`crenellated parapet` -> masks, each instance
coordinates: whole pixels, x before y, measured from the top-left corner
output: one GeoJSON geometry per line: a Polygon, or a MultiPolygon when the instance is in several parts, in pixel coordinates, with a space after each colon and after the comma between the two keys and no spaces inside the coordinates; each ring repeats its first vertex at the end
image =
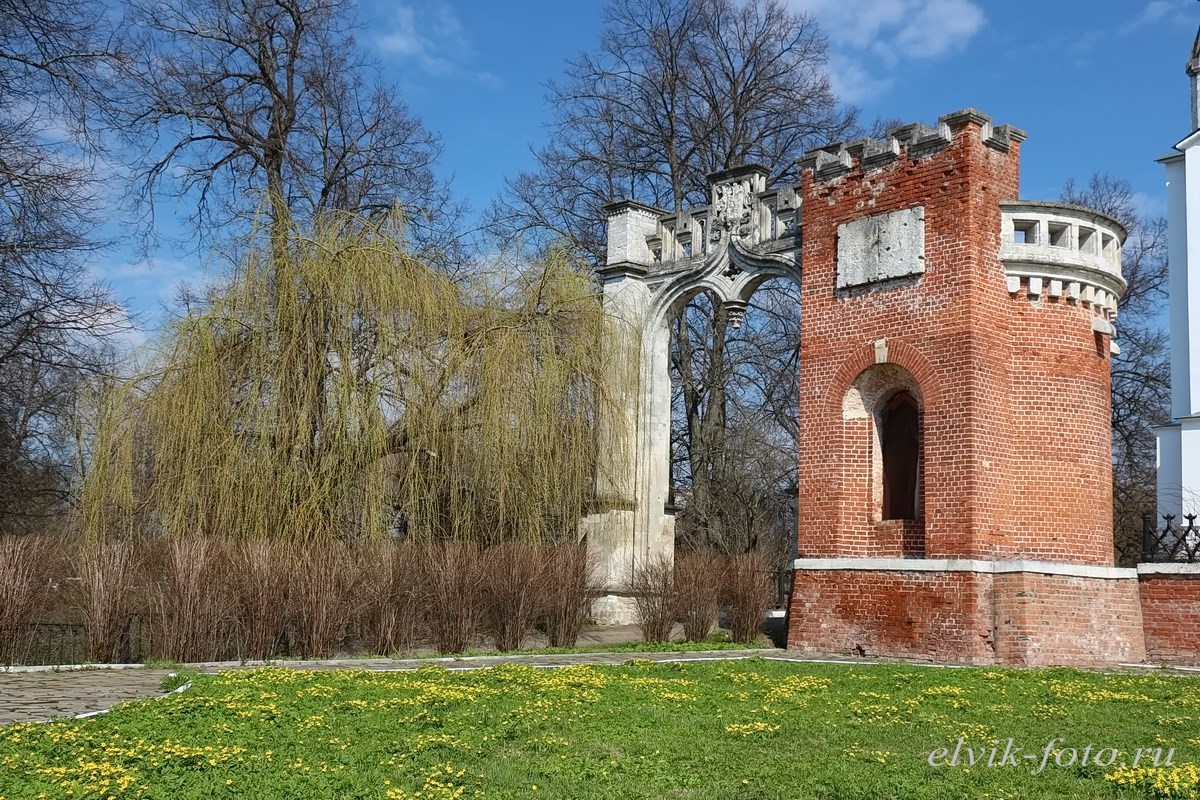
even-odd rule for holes
{"type": "Polygon", "coordinates": [[[1012,145],[1024,141],[1026,137],[1025,131],[1010,125],[993,126],[991,117],[975,109],[969,108],[940,116],[936,127],[917,122],[894,128],[889,131],[886,139],[864,138],[847,142],[838,142],[808,151],[799,161],[800,170],[812,169],[815,182],[832,181],[856,169],[867,171],[878,169],[903,159],[914,161],[930,156],[946,148],[953,140],[955,131],[968,124],[978,125],[980,132],[980,138],[983,143],[1002,152],[1008,152],[1012,145]]]}
{"type": "Polygon", "coordinates": [[[1021,201],[1001,201],[1002,221],[1000,257],[1005,269],[1008,293],[1015,296],[1024,288],[1029,301],[1053,300],[1091,308],[1098,319],[1092,324],[1097,332],[1113,335],[1112,321],[1116,319],[1118,302],[1127,287],[1121,271],[1121,247],[1127,235],[1123,226],[1114,219],[1086,208],[1056,203],[1021,201]]]}

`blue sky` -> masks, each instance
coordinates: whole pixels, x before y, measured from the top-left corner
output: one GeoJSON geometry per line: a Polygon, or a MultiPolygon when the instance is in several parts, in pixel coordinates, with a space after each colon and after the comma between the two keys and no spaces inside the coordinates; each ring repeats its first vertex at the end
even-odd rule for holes
{"type": "MultiPolygon", "coordinates": [[[[841,98],[859,106],[866,123],[877,117],[933,123],[940,114],[971,106],[1029,132],[1022,154],[1022,198],[1055,199],[1065,179],[1105,171],[1132,182],[1144,213],[1164,213],[1162,166],[1153,161],[1190,132],[1188,81],[1183,71],[1200,18],[1200,1],[1176,0],[787,0],[794,9],[814,14],[831,41],[831,75],[841,98]]],[[[452,178],[454,194],[478,209],[487,206],[507,177],[531,166],[530,148],[539,145],[549,113],[544,100],[544,83],[559,76],[565,60],[597,43],[602,6],[600,0],[517,0],[360,0],[364,26],[358,40],[373,50],[389,80],[399,85],[408,104],[444,141],[442,176],[452,178]]],[[[150,262],[138,263],[122,248],[99,258],[96,269],[150,326],[180,280],[203,280],[201,260],[162,249],[150,262]]]]}

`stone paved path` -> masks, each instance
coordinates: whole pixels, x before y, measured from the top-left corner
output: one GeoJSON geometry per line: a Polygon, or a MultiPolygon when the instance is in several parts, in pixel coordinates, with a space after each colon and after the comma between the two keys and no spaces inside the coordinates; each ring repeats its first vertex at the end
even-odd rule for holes
{"type": "Polygon", "coordinates": [[[31,722],[78,715],[107,709],[121,702],[159,695],[161,681],[171,670],[161,669],[131,668],[64,671],[0,672],[0,725],[16,722],[31,722]]]}

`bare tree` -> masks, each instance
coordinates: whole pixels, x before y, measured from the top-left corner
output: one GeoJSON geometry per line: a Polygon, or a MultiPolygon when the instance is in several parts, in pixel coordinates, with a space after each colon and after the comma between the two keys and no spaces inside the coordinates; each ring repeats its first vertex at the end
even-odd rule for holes
{"type": "Polygon", "coordinates": [[[73,394],[80,382],[109,364],[103,340],[118,329],[123,314],[107,292],[89,277],[84,259],[100,244],[94,237],[97,204],[94,168],[101,143],[88,121],[104,70],[114,63],[117,50],[102,7],[87,0],[0,0],[0,373],[5,377],[0,383],[0,525],[7,530],[37,526],[61,509],[67,494],[71,460],[68,426],[73,394]]]}
{"type": "Polygon", "coordinates": [[[1170,380],[1169,349],[1161,314],[1166,295],[1168,273],[1166,219],[1145,217],[1136,210],[1133,187],[1125,180],[1105,174],[1095,174],[1083,188],[1071,180],[1064,187],[1060,199],[1064,202],[1089,207],[1116,218],[1130,232],[1122,253],[1122,271],[1129,286],[1121,303],[1118,323],[1120,352],[1112,361],[1112,393],[1114,536],[1117,561],[1123,565],[1135,565],[1141,553],[1141,514],[1154,511],[1156,503],[1155,439],[1151,426],[1169,419],[1170,380]]]}
{"type": "Polygon", "coordinates": [[[165,190],[194,203],[191,220],[202,238],[232,223],[242,232],[261,214],[274,236],[292,222],[306,222],[336,209],[378,218],[398,206],[415,229],[426,229],[442,192],[431,170],[440,153],[440,141],[412,114],[393,89],[381,83],[378,72],[355,44],[353,5],[341,0],[130,0],[130,18],[139,31],[135,58],[127,66],[116,113],[131,142],[145,150],[139,166],[139,192],[152,212],[155,195],[165,190]]]}
{"type": "MultiPolygon", "coordinates": [[[[706,202],[707,174],[748,163],[760,163],[772,169],[776,183],[794,182],[796,158],[810,147],[842,138],[856,128],[856,110],[837,105],[826,74],[826,42],[812,17],[792,12],[780,0],[611,0],[599,47],[568,62],[564,79],[548,86],[548,101],[555,110],[548,144],[536,152],[537,169],[512,178],[492,209],[491,228],[500,235],[516,231],[536,246],[555,240],[601,261],[605,238],[603,205],[618,199],[632,199],[676,211],[706,202]]],[[[798,330],[798,289],[780,286],[770,299],[757,300],[751,318],[770,303],[774,314],[787,308],[793,321],[784,327],[764,322],[760,333],[748,329],[736,342],[729,340],[727,314],[702,295],[674,318],[671,359],[679,424],[674,429],[675,477],[688,501],[679,528],[683,540],[726,549],[744,547],[755,538],[723,515],[731,505],[720,498],[721,487],[750,485],[735,473],[755,460],[728,451],[731,425],[750,432],[759,423],[779,424],[793,406],[798,330]]],[[[784,448],[784,461],[795,463],[794,421],[761,438],[784,448]]]]}
{"type": "Polygon", "coordinates": [[[602,206],[617,199],[633,199],[678,211],[688,204],[703,204],[707,174],[747,163],[761,163],[775,170],[779,183],[794,179],[794,161],[808,147],[834,140],[855,127],[856,111],[837,106],[825,70],[827,46],[812,17],[791,12],[778,0],[737,3],[732,0],[613,0],[607,8],[600,47],[568,62],[564,81],[549,83],[547,99],[554,111],[549,144],[536,153],[538,169],[512,178],[493,209],[493,228],[499,233],[522,232],[540,241],[559,238],[601,260],[604,241],[602,206]]]}

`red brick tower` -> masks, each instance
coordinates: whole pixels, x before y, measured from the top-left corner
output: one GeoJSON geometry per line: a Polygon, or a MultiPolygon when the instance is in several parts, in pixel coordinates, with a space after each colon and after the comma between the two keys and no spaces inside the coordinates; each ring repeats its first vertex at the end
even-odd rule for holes
{"type": "Polygon", "coordinates": [[[806,651],[925,658],[976,663],[1099,663],[1142,659],[1136,571],[1113,568],[1109,363],[1117,300],[1124,289],[1119,259],[1124,230],[1113,220],[1080,208],[1018,201],[1019,149],[1025,134],[972,109],[940,117],[937,129],[914,123],[891,132],[888,142],[866,140],[820,148],[802,161],[802,320],[799,556],[789,617],[789,646],[806,651]]]}

